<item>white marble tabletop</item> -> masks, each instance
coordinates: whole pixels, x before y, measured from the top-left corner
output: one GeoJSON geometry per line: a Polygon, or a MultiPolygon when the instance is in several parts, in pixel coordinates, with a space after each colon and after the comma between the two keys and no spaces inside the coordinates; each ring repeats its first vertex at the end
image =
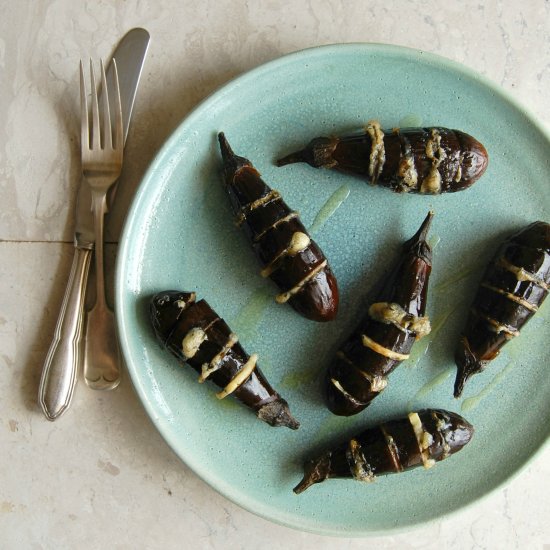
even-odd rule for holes
{"type": "Polygon", "coordinates": [[[405,534],[363,539],[336,539],[298,532],[261,519],[226,500],[201,481],[172,453],[149,420],[126,377],[118,389],[108,393],[93,392],[80,382],[71,408],[58,422],[47,422],[36,402],[41,369],[53,332],[72,258],[73,211],[79,167],[78,60],[109,56],[118,39],[133,26],[147,27],[152,38],[126,151],[127,160],[117,203],[107,222],[108,256],[114,257],[125,212],[146,167],[169,134],[200,100],[236,75],[283,54],[315,45],[344,42],[376,42],[403,45],[430,51],[465,64],[504,88],[550,127],[550,4],[549,0],[440,2],[433,0],[339,0],[185,0],[102,0],[0,0],[0,182],[4,204],[0,218],[0,370],[0,548],[274,548],[550,548],[550,450],[549,446],[505,488],[452,517],[405,534]]]}

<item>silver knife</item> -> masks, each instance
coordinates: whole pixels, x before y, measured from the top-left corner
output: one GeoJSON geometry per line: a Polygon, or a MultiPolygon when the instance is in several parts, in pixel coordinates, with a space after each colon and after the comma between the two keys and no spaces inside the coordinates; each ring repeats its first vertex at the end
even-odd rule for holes
{"type": "MultiPolygon", "coordinates": [[[[85,292],[92,252],[94,245],[94,223],[91,208],[91,196],[89,187],[85,181],[81,181],[77,199],[74,242],[75,250],[72,266],[52,341],[42,371],[38,399],[45,416],[52,421],[60,417],[70,405],[82,359],[81,354],[81,342],[83,327],[85,292]]],[[[149,33],[145,29],[135,28],[128,32],[120,41],[112,56],[116,61],[118,72],[124,132],[124,139],[126,140],[135,98],[150,39],[149,33]]],[[[110,62],[107,71],[107,81],[112,83],[114,65],[110,62]]],[[[109,201],[113,199],[112,192],[109,201]]]]}

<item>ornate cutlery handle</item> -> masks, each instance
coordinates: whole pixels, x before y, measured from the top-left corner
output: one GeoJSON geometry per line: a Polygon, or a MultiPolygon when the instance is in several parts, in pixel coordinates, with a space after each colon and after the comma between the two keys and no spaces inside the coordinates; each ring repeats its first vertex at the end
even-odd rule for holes
{"type": "Polygon", "coordinates": [[[46,417],[52,421],[62,415],[69,406],[72,398],[79,366],[81,362],[81,339],[83,331],[83,319],[85,291],[92,250],[83,248],[75,248],[75,253],[68,282],[56,326],[53,340],[51,344],[43,367],[38,396],[39,402],[46,417]]]}

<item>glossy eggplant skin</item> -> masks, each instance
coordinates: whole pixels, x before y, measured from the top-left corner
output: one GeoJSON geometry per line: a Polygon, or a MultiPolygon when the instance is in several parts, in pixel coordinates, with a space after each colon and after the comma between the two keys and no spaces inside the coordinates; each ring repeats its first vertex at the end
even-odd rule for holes
{"type": "Polygon", "coordinates": [[[306,318],[321,322],[332,320],[336,315],[338,307],[339,297],[336,279],[323,253],[318,246],[311,238],[299,218],[298,213],[290,209],[279,194],[265,183],[248,159],[234,155],[223,133],[219,133],[219,139],[223,162],[225,185],[238,225],[242,227],[251,243],[262,268],[261,275],[272,279],[282,292],[276,296],[276,301],[282,303],[287,302],[297,311],[306,318]]]}
{"type": "Polygon", "coordinates": [[[363,318],[358,327],[340,348],[328,369],[325,378],[325,391],[327,406],[335,415],[349,416],[362,412],[387,385],[387,377],[402,361],[407,359],[414,342],[430,331],[429,319],[425,315],[429,279],[431,271],[432,251],[426,240],[433,215],[431,211],[416,234],[403,245],[401,258],[385,281],[374,303],[370,305],[367,315],[363,318]]]}
{"type": "Polygon", "coordinates": [[[299,494],[315,483],[319,483],[331,478],[345,478],[372,483],[379,474],[398,473],[423,465],[426,469],[460,450],[471,440],[474,430],[473,426],[457,413],[436,409],[425,409],[401,418],[389,421],[373,428],[369,428],[351,439],[316,458],[305,463],[304,467],[305,473],[303,480],[294,488],[294,493],[299,494]]]}
{"type": "Polygon", "coordinates": [[[488,162],[488,154],[483,145],[473,137],[463,132],[440,127],[382,130],[377,120],[367,123],[364,133],[340,137],[319,137],[314,139],[303,149],[278,160],[278,166],[304,161],[314,167],[333,169],[365,179],[372,184],[381,185],[399,193],[439,194],[459,191],[470,187],[485,172],[488,162]]]}
{"type": "Polygon", "coordinates": [[[155,333],[161,345],[169,351],[183,363],[187,363],[200,374],[199,383],[209,379],[223,390],[216,395],[220,400],[230,394],[254,411],[260,419],[273,426],[285,426],[296,430],[300,425],[291,415],[287,403],[271,386],[256,364],[257,356],[247,354],[230,328],[204,300],[196,301],[196,293],[167,290],[153,296],[150,303],[150,319],[155,333]]]}
{"type": "Polygon", "coordinates": [[[455,353],[455,360],[458,369],[454,389],[454,396],[459,397],[463,390],[465,382],[473,375],[481,372],[498,355],[501,348],[510,340],[519,335],[521,329],[536,312],[548,294],[550,286],[550,224],[538,220],[506,239],[498,249],[487,267],[473,302],[467,322],[455,353]]]}

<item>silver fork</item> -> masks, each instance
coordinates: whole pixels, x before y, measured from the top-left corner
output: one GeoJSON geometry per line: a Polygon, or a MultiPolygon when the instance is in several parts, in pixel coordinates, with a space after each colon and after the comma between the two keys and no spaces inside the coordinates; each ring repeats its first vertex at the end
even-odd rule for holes
{"type": "Polygon", "coordinates": [[[114,58],[114,90],[108,90],[104,67],[101,60],[102,112],[102,124],[100,120],[100,109],[92,60],[90,60],[90,68],[92,107],[92,122],[90,130],[87,98],[82,61],[80,65],[81,112],[81,142],[82,172],[90,187],[92,198],[92,208],[94,215],[96,286],[96,302],[92,309],[87,313],[84,360],[84,377],[88,386],[94,389],[114,389],[120,383],[120,353],[116,331],[114,314],[106,303],[105,294],[103,241],[103,230],[104,216],[107,211],[106,195],[109,189],[119,177],[122,169],[124,141],[121,104],[117,69],[114,58]],[[114,141],[108,95],[114,91],[115,96],[114,107],[114,141]]]}

